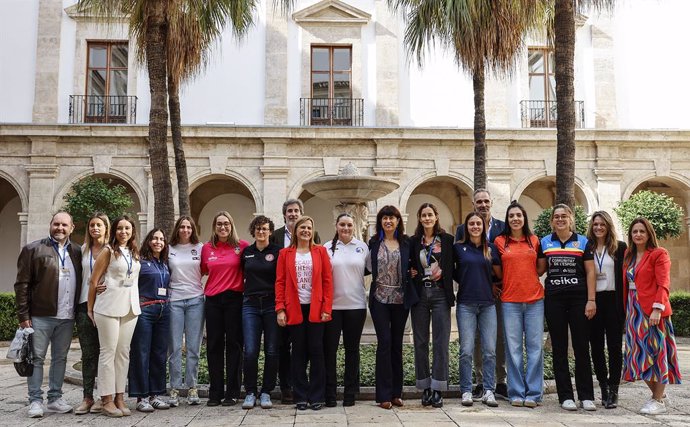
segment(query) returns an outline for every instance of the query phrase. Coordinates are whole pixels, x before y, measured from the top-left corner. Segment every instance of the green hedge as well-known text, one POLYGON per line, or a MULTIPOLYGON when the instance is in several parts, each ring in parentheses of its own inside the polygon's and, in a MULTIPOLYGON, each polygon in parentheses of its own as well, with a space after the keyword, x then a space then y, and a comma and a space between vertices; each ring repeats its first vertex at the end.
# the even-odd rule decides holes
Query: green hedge
POLYGON ((0 341, 7 341, 13 339, 18 326, 18 321, 15 306, 15 293, 0 293, 0 341))
POLYGON ((672 321, 676 336, 683 336, 685 337, 690 336, 690 293, 686 291, 675 291, 670 294, 670 302, 673 310, 672 321))

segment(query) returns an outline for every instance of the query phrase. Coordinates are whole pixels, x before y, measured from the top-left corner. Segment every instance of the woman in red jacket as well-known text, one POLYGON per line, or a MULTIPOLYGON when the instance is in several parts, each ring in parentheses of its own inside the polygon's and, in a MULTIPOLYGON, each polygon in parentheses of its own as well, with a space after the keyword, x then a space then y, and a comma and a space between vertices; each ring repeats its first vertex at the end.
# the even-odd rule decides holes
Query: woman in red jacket
POLYGON ((644 380, 652 393, 652 397, 641 407, 640 414, 655 415, 665 413, 664 392, 666 384, 679 384, 681 379, 677 358, 676 346, 671 318, 672 311, 669 300, 670 276, 671 262, 667 251, 658 245, 654 229, 646 218, 640 217, 632 221, 628 233, 629 245, 624 260, 624 295, 626 295, 626 337, 624 359, 623 376, 626 381, 644 380))
POLYGON ((332 272, 330 261, 325 247, 314 244, 313 218, 302 216, 296 223, 289 247, 280 251, 278 259, 275 288, 277 321, 281 327, 287 326, 292 344, 291 372, 293 380, 293 394, 297 410, 306 410, 309 403, 312 410, 319 410, 324 406, 326 379, 325 364, 323 348, 324 322, 330 321, 333 295, 332 272), (309 379, 306 373, 309 362, 309 379))

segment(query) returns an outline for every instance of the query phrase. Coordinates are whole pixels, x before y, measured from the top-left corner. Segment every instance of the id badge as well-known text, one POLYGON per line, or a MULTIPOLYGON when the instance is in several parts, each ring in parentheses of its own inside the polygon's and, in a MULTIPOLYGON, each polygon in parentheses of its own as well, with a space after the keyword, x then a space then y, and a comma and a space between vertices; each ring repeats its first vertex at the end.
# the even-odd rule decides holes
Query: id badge
POLYGON ((130 275, 128 275, 123 281, 123 286, 126 287, 132 287, 134 284, 134 277, 130 275))
POLYGON ((158 296, 166 296, 167 294, 167 288, 158 288, 157 292, 158 296))
POLYGON ((602 272, 600 273, 598 273, 596 277, 598 281, 602 280, 606 280, 606 273, 602 272))
POLYGON ((60 268, 59 275, 59 279, 62 280, 69 280, 70 276, 70 270, 67 268, 60 268))
POLYGON ((427 278, 428 277, 432 275, 432 268, 430 267, 426 267, 424 270, 424 274, 427 278))

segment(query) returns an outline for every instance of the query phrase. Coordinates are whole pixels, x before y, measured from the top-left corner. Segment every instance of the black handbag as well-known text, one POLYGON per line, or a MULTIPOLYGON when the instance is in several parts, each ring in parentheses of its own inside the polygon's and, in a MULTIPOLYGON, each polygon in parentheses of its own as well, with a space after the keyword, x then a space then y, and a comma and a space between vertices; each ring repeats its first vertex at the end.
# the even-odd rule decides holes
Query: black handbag
POLYGON ((14 366, 19 376, 24 377, 29 377, 33 375, 33 371, 34 367, 33 362, 33 347, 32 334, 28 334, 21 349, 18 359, 14 362, 14 366))

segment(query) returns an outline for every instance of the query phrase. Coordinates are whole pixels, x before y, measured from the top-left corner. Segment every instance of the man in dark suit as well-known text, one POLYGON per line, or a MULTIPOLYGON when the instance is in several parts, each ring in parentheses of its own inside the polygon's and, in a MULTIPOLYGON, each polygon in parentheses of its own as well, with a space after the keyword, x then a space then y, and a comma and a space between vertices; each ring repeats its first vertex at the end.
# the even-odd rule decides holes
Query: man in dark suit
MULTIPOLYGON (((492 242, 505 230, 505 222, 491 216, 492 201, 490 193, 487 189, 480 188, 475 190, 473 194, 473 204, 474 210, 482 216, 487 226, 487 239, 492 242)), ((500 300, 497 298, 496 304, 497 324, 496 359, 496 385, 495 392, 496 396, 507 400, 507 393, 505 359, 505 353, 503 339, 503 324, 501 306, 500 300)), ((477 333, 475 340, 475 347, 473 359, 477 384, 473 392, 473 399, 481 399, 483 394, 482 375, 482 360, 480 339, 477 333)), ((462 224, 457 228, 456 235, 456 241, 464 239, 464 227, 462 224)))
MULTIPOLYGON (((289 246, 295 224, 303 214, 304 210, 304 206, 302 201, 298 199, 288 199, 283 203, 282 212, 284 218, 285 226, 274 231, 269 240, 283 248, 289 246)), ((287 328, 281 328, 281 343, 279 353, 279 380, 281 391, 281 403, 286 404, 293 403, 290 373, 291 351, 291 347, 287 328)), ((320 244, 320 236, 315 231, 314 238, 314 242, 320 244)))

